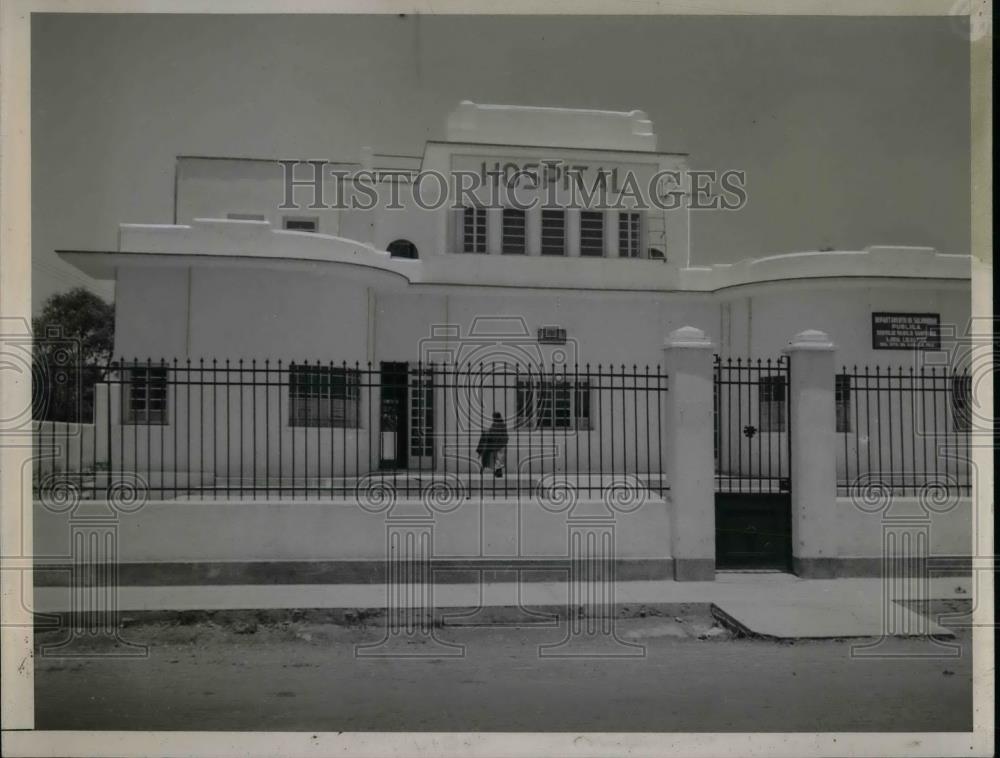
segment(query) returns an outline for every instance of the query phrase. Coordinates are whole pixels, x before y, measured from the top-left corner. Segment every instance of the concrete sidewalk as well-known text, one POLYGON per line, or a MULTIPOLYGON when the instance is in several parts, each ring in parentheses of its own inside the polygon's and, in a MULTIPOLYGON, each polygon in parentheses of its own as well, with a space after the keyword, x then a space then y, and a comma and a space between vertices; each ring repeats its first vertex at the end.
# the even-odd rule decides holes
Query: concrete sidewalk
MULTIPOLYGON (((780 573, 720 573, 714 582, 634 581, 616 583, 613 604, 627 606, 698 603, 715 605, 716 615, 726 624, 751 634, 780 639, 794 639, 899 636, 952 636, 951 632, 933 619, 929 619, 884 598, 882 579, 872 578, 810 580, 780 573)), ((117 597, 119 612, 308 609, 385 609, 387 596, 385 584, 346 584, 342 585, 247 585, 119 587, 117 597)), ((526 582, 522 583, 438 584, 433 587, 433 607, 438 608, 526 608, 542 610, 564 609, 569 601, 569 584, 564 582, 526 582)), ((974 593, 973 577, 933 577, 926 600, 971 599, 974 593)), ((64 612, 70 609, 69 587, 35 587, 35 612, 64 612)), ((426 587, 400 587, 396 594, 412 607, 425 603, 426 587)))

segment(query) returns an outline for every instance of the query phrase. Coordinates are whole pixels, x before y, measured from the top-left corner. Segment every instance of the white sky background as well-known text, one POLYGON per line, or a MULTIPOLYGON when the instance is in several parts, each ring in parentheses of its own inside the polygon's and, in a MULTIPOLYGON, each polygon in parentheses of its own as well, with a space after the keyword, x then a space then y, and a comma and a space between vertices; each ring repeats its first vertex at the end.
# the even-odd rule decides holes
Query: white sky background
POLYGON ((828 246, 855 250, 870 244, 930 245, 944 252, 969 253, 970 183, 969 53, 967 28, 959 18, 620 17, 266 16, 34 15, 32 20, 33 297, 36 312, 47 295, 90 280, 54 256, 55 249, 115 249, 118 223, 169 223, 172 219, 174 158, 179 154, 355 160, 363 144, 379 152, 420 155, 427 139, 443 139, 445 117, 459 101, 647 111, 655 126, 660 151, 690 152, 692 169, 746 169, 749 204, 739 212, 696 212, 692 218, 692 258, 698 264, 828 246))

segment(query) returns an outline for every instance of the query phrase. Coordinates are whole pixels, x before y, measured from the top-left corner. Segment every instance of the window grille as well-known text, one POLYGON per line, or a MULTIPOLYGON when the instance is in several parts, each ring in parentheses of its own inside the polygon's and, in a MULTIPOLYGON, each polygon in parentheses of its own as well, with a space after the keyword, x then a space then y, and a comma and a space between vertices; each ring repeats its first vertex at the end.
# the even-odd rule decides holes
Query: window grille
POLYGON ((786 412, 786 384, 784 376, 767 376, 761 377, 758 387, 759 413, 760 419, 759 427, 761 432, 785 432, 787 423, 786 412))
POLYGON ((399 239, 392 242, 386 247, 392 258, 417 259, 419 256, 417 247, 411 241, 404 239, 399 239))
POLYGON ((359 373, 354 370, 322 366, 291 366, 289 378, 289 424, 294 427, 321 427, 358 428, 359 388, 359 373))
POLYGON ((506 254, 522 254, 526 253, 525 236, 525 210, 505 208, 502 215, 502 252, 506 254))
POLYGON ((624 257, 636 258, 640 256, 640 212, 620 212, 619 217, 619 256, 624 257))
POLYGON ((835 376, 836 427, 837 433, 848 433, 852 431, 851 424, 851 379, 849 375, 839 374, 835 376))
POLYGON ((604 214, 600 211, 581 211, 580 224, 580 256, 591 256, 600 257, 604 255, 604 214))
POLYGON ((561 209, 550 210, 542 209, 541 250, 542 255, 565 255, 566 249, 566 234, 565 211, 561 209))
POLYGON ((148 424, 153 425, 166 424, 167 408, 167 368, 147 366, 127 369, 125 424, 148 424))
POLYGON ((463 250, 467 253, 483 253, 487 252, 486 208, 466 207, 463 214, 463 250))
POLYGON ((590 391, 589 382, 583 381, 574 382, 570 381, 543 379, 532 381, 524 379, 517 382, 517 404, 518 426, 533 429, 590 429, 590 391))
POLYGON ((415 374, 411 382, 410 395, 410 427, 411 431, 410 440, 410 455, 416 457, 429 457, 433 455, 434 403, 434 395, 433 372, 425 370, 422 375, 415 374))

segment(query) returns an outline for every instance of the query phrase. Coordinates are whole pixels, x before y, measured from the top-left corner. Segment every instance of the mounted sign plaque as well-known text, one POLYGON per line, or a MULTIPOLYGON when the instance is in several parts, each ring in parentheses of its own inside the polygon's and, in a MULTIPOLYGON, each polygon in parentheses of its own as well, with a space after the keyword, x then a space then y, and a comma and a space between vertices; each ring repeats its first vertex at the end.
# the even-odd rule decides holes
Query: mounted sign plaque
POLYGON ((936 313, 910 313, 876 312, 872 314, 872 346, 874 350, 904 350, 908 349, 929 350, 940 350, 940 315, 936 313))
POLYGON ((556 326, 544 326, 537 329, 537 341, 541 344, 554 344, 559 345, 566 344, 567 338, 567 329, 556 326))

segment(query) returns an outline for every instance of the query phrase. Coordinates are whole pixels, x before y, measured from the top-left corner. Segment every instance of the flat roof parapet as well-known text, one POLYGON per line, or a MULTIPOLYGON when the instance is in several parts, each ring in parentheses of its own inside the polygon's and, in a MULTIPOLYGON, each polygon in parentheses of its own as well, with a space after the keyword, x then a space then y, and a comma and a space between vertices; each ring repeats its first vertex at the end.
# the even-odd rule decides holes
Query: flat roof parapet
POLYGON ((712 292, 740 286, 821 279, 855 279, 860 278, 949 280, 957 285, 972 278, 972 259, 970 255, 942 254, 929 247, 874 246, 860 250, 812 251, 747 258, 736 262, 683 268, 657 261, 621 258, 585 259, 537 256, 468 255, 452 254, 429 255, 418 260, 392 258, 388 252, 363 241, 319 233, 282 230, 268 222, 195 217, 188 225, 120 224, 118 251, 59 250, 59 255, 93 277, 113 278, 116 266, 127 260, 150 263, 159 256, 162 261, 228 261, 253 265, 320 264, 349 265, 397 275, 412 284, 482 286, 541 289, 549 288, 635 292, 662 291, 712 292))
POLYGON ((640 110, 624 112, 584 109, 507 105, 478 104, 466 99, 447 117, 446 138, 448 142, 567 148, 656 152, 656 137, 652 123, 646 113, 640 110))
POLYGON ((681 269, 682 289, 718 289, 749 284, 799 279, 855 277, 967 279, 971 277, 971 256, 939 253, 931 247, 877 245, 858 250, 829 250, 796 252, 741 259, 732 263, 722 263, 681 269))

